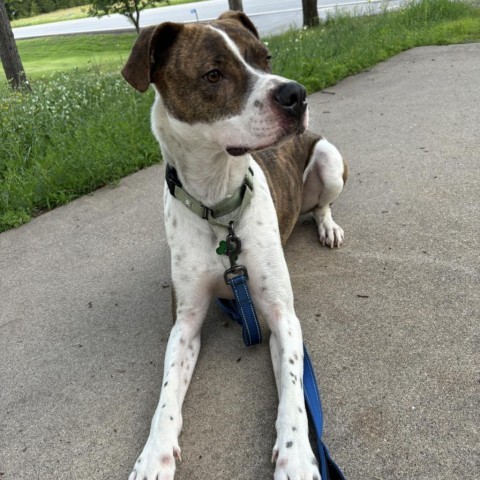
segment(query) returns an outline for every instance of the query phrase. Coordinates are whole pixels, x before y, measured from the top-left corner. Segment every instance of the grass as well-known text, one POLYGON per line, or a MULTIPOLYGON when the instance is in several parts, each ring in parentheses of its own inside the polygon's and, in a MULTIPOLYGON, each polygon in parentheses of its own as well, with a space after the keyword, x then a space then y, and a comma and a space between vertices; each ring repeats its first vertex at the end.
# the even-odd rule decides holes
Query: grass
POLYGON ((66 203, 103 185, 115 182, 124 176, 160 161, 158 146, 151 136, 149 125, 149 111, 153 96, 151 92, 142 97, 130 88, 117 74, 89 75, 63 74, 48 82, 36 82, 32 94, 27 95, 19 93, 2 96, 0 89, 0 168, 0 231, 23 224, 38 213, 66 203))
POLYGON ((73 70, 77 72, 88 72, 94 70, 98 72, 108 72, 119 71, 121 65, 128 56, 136 37, 135 32, 117 35, 111 34, 81 35, 20 40, 17 43, 22 62, 29 78, 35 80, 60 72, 65 73, 73 70))
MULTIPOLYGON (((66 9, 62 9, 47 13, 38 15, 31 17, 14 20, 11 23, 12 28, 39 25, 47 23, 51 23, 84 18, 88 18, 87 10, 89 5, 85 5, 83 6, 79 6, 66 9)), ((159 0, 150 8, 154 8, 203 1, 205 0, 167 0, 163 1, 159 0)))
POLYGON ((10 21, 12 28, 16 28, 21 27, 37 25, 48 23, 53 23, 61 21, 71 20, 88 17, 85 11, 88 5, 80 6, 57 10, 52 12, 41 14, 31 17, 22 18, 10 21))
MULTIPOLYGON (((118 75, 120 65, 129 52, 135 36, 126 34, 67 37, 18 41, 19 47, 27 73, 33 80, 33 94, 11 93, 5 82, 0 84, 0 219, 0 232, 22 224, 41 212, 55 207, 106 184, 118 181, 121 177, 160 160, 158 146, 149 130, 149 111, 152 101, 152 92, 142 95, 130 88, 118 75)), ((345 15, 331 17, 318 28, 293 32, 266 39, 274 58, 274 72, 303 83, 310 92, 327 87, 350 75, 367 69, 401 51, 416 46, 480 41, 480 8, 477 4, 444 0, 422 0, 399 11, 364 17, 345 15)))
POLYGON ((305 86, 310 93, 327 87, 350 75, 358 73, 405 50, 418 46, 433 45, 442 45, 480 41, 480 2, 466 2, 446 0, 422 0, 418 2, 411 2, 401 10, 368 16, 356 16, 344 13, 331 17, 318 28, 298 31, 291 31, 268 40, 268 46, 272 53, 274 61, 273 65, 274 71, 288 78, 294 78, 305 86))

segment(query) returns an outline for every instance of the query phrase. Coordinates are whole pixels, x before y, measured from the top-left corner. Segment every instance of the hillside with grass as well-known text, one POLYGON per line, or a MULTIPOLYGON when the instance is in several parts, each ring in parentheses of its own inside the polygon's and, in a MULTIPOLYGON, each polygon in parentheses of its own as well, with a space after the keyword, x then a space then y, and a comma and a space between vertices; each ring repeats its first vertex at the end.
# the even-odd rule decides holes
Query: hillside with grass
POLYGON ((27 18, 60 10, 68 9, 74 7, 83 6, 88 4, 88 0, 5 0, 5 5, 9 19, 12 20, 23 18, 27 18))

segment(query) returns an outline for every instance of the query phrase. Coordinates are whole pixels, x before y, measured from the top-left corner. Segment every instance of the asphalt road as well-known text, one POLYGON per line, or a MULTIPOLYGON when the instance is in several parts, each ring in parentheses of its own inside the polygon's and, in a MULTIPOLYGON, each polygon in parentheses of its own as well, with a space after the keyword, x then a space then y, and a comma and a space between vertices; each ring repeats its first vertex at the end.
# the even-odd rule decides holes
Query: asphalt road
MULTIPOLYGON (((303 21, 301 0, 243 0, 244 11, 251 17, 262 36, 278 33, 293 27, 301 27, 303 21)), ((13 28, 14 35, 16 39, 32 38, 45 36, 81 33, 93 33, 112 32, 126 30, 133 30, 133 26, 124 16, 118 14, 99 18, 88 18, 35 26, 13 28)), ((181 23, 196 21, 196 16, 191 9, 196 9, 199 20, 208 20, 216 18, 219 14, 228 9, 228 0, 207 0, 209 1, 143 10, 139 20, 142 27, 153 25, 166 21, 183 22, 181 23)), ((376 9, 382 2, 370 2, 362 0, 318 0, 319 14, 323 19, 328 12, 334 12, 336 8, 376 9)), ((399 4, 399 0, 393 0, 389 3, 392 7, 399 4)))

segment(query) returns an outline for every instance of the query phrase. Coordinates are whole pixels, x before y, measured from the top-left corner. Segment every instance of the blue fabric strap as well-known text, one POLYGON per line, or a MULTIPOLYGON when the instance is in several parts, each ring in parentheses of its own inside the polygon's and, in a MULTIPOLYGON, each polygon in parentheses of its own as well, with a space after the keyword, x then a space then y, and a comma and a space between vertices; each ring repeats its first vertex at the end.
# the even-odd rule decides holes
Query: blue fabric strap
POLYGON ((304 344, 304 372, 303 381, 305 401, 313 424, 316 436, 319 467, 322 480, 345 480, 344 475, 332 459, 329 452, 322 439, 323 427, 323 417, 320 394, 313 369, 308 353, 304 344))
MULTIPOLYGON (((316 380, 311 361, 304 344, 304 367, 303 386, 306 406, 310 416, 315 432, 319 465, 322 480, 346 480, 342 472, 332 459, 328 450, 322 440, 323 426, 323 417, 320 396, 320 392, 316 380)), ((241 275, 233 278, 229 282, 237 300, 217 299, 217 303, 227 315, 242 326, 244 342, 248 346, 261 342, 261 332, 252 302, 249 294, 245 276, 241 275), (244 301, 243 305, 239 299, 240 298, 244 301)))
POLYGON ((244 275, 239 275, 230 279, 228 283, 231 287, 236 299, 236 304, 230 310, 236 310, 236 318, 233 319, 242 325, 242 329, 244 342, 246 346, 254 345, 262 342, 262 338, 261 331, 254 307, 247 284, 247 277, 244 275))

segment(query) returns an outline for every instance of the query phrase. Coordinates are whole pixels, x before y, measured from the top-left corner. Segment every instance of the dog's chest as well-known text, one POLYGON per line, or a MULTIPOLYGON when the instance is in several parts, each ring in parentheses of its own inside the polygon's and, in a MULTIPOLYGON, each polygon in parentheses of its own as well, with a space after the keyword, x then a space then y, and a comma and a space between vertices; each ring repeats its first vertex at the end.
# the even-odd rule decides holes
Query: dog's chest
MULTIPOLYGON (((231 289, 225 284, 224 273, 231 265, 229 256, 219 253, 220 242, 225 241, 229 232, 227 227, 212 225, 192 212, 184 205, 171 195, 166 187, 165 192, 165 221, 167 238, 171 252, 172 266, 172 275, 174 282, 189 283, 192 278, 202 278, 206 289, 211 293, 222 298, 230 298, 232 294, 231 289)), ((251 284, 255 286, 257 278, 265 277, 269 268, 280 256, 271 253, 281 250, 281 240, 275 208, 266 178, 258 164, 252 160, 252 165, 254 172, 254 194, 248 206, 234 225, 235 233, 241 240, 241 250, 235 263, 246 266, 251 276, 251 284)))

